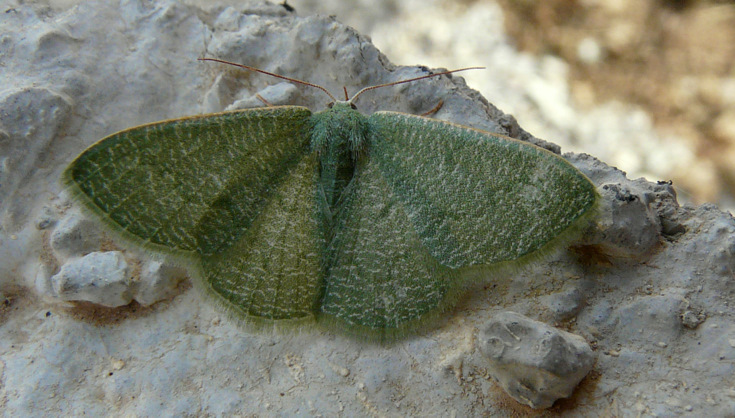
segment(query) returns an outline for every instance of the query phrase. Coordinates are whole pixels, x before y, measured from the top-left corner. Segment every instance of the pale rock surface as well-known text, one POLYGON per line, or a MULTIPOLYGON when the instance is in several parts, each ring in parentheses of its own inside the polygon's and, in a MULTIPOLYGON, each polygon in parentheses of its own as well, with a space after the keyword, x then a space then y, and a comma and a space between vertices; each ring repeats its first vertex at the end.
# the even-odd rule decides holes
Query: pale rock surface
POLYGON ((504 389, 514 399, 535 409, 544 409, 552 406, 558 399, 569 397, 577 385, 591 370, 595 361, 595 356, 584 338, 549 326, 541 322, 532 320, 515 312, 500 312, 484 325, 478 336, 479 349, 489 360, 489 373, 504 389))
MULTIPOLYGON (((278 4, 238 1, 235 7, 208 6, 201 8, 174 1, 145 2, 96 0, 68 8, 35 2, 5 4, 0 12, 0 80, 0 291, 9 301, 0 308, 0 407, 7 416, 76 415, 297 415, 354 416, 377 415, 508 416, 531 411, 509 399, 488 375, 486 358, 477 354, 476 331, 496 313, 508 310, 546 321, 559 321, 597 350, 594 379, 584 379, 570 401, 557 401, 553 410, 577 416, 595 416, 611 411, 622 416, 735 415, 735 346, 735 220, 712 205, 679 207, 671 185, 628 180, 623 173, 585 154, 564 154, 598 186, 612 185, 639 197, 642 205, 630 206, 611 192, 601 204, 614 209, 597 221, 612 231, 610 244, 633 257, 612 256, 585 246, 561 252, 508 276, 492 278, 476 288, 435 328, 385 347, 314 329, 293 330, 286 333, 256 332, 228 318, 197 291, 180 285, 176 297, 140 310, 133 304, 91 317, 85 307, 68 307, 38 296, 50 292, 40 288, 70 260, 58 260, 49 242, 51 229, 73 206, 57 184, 61 171, 88 145, 123 128, 160 120, 222 110, 241 100, 258 104, 256 93, 279 105, 283 99, 320 111, 330 99, 314 89, 277 87, 281 81, 195 60, 206 55, 236 61, 323 85, 337 95, 345 85, 351 94, 363 87, 425 74, 422 67, 396 67, 362 35, 329 17, 297 17, 278 4), (556 295, 574 306, 565 309, 546 297, 556 295)), ((556 107, 558 65, 519 54, 500 36, 484 46, 503 71, 491 66, 484 77, 495 86, 498 98, 518 104, 524 117, 557 112, 538 126, 598 138, 600 143, 626 150, 610 138, 635 138, 650 132, 603 108, 595 113, 603 123, 579 122, 572 108, 556 107)), ((526 139, 556 151, 558 147, 534 137, 455 76, 372 91, 358 99, 359 111, 394 110, 420 114, 445 101, 436 118, 526 139)), ((477 23, 484 30, 501 27, 502 16, 477 15, 477 23)), ((148 256, 124 252, 130 266, 145 265, 148 256)), ((598 229, 582 239, 604 245, 598 229)), ((534 133, 547 136, 546 128, 534 133)))
POLYGON ((544 308, 548 310, 549 314, 549 319, 554 322, 559 322, 568 320, 574 318, 584 306, 585 302, 583 293, 575 285, 571 284, 559 291, 539 298, 539 301, 544 308))
MULTIPOLYGON (((60 133, 70 118, 73 106, 69 97, 47 86, 39 85, 10 83, 6 81, 0 91, 0 109, 4 110, 0 115, 0 200, 4 202, 2 227, 6 230, 13 231, 19 223, 25 222, 32 208, 21 199, 14 198, 13 192, 28 185, 23 183, 41 166, 45 165, 48 150, 54 140, 60 133)), ((0 43, 6 48, 13 44, 8 34, 0 34, 0 43)))
POLYGON ((48 206, 43 206, 36 220, 36 228, 40 230, 44 230, 55 226, 58 220, 58 213, 52 208, 48 206))

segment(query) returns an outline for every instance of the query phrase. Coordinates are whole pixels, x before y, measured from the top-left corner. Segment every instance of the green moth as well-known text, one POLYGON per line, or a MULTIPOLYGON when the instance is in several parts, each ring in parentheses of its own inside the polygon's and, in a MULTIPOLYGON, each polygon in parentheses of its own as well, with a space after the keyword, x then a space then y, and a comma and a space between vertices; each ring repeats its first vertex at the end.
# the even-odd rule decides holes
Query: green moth
POLYGON ((352 103, 365 89, 349 100, 336 102, 317 114, 301 106, 275 106, 175 119, 135 127, 106 137, 88 148, 67 167, 62 178, 74 197, 128 242, 183 262, 209 293, 240 318, 255 324, 321 322, 350 333, 383 340, 410 333, 453 306, 468 284, 501 268, 518 266, 568 241, 594 213, 598 197, 592 182, 562 158, 536 146, 496 134, 423 117, 393 112, 380 112, 364 117, 352 103))

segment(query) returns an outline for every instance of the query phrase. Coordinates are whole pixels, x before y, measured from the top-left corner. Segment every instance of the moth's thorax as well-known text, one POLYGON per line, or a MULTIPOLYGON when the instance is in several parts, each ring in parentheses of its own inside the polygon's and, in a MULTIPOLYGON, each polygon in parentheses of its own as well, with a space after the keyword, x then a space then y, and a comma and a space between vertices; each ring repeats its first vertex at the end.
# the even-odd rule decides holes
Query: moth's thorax
POLYGON ((313 115, 311 123, 312 131, 312 137, 311 142, 312 150, 323 153, 327 147, 335 146, 344 147, 351 152, 356 154, 361 152, 364 148, 366 141, 366 137, 368 130, 368 125, 367 118, 352 107, 351 103, 347 102, 336 102, 329 108, 313 115))
POLYGON ((344 188, 348 185, 354 174, 355 164, 360 155, 364 153, 367 142, 368 128, 368 122, 366 117, 353 108, 350 102, 336 102, 330 108, 313 115, 311 119, 311 149, 318 154, 320 161, 321 184, 324 190, 329 206, 333 206, 339 199, 344 188))

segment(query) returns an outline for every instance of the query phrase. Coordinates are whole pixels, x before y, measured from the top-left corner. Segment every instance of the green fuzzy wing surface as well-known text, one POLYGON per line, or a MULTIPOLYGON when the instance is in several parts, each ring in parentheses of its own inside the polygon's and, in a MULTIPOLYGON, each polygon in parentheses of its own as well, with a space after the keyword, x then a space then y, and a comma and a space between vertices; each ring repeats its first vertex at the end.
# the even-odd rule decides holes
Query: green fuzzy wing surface
POLYGON ((323 283, 322 257, 326 246, 325 230, 327 218, 325 214, 326 202, 319 188, 318 161, 316 154, 309 154, 287 173, 284 181, 277 186, 266 205, 243 235, 229 248, 216 254, 202 257, 202 273, 206 283, 216 295, 220 296, 232 310, 250 320, 289 320, 293 321, 313 319, 317 311, 323 283))
POLYGON ((443 265, 453 268, 511 262, 542 249, 556 238, 580 225, 593 211, 597 198, 595 187, 586 177, 561 157, 538 147, 509 138, 440 121, 392 112, 379 112, 370 116, 369 154, 406 210, 406 216, 430 254, 443 265))
POLYGON ((328 320, 335 321, 354 334, 380 339, 398 335, 415 327, 417 323, 439 309, 453 292, 453 271, 439 264, 427 250, 410 221, 408 208, 395 194, 376 163, 371 159, 362 158, 358 163, 355 176, 343 195, 334 216, 334 236, 328 246, 326 279, 321 311, 328 320))
POLYGON ((129 129, 107 137, 88 148, 64 172, 63 179, 76 198, 101 217, 111 228, 139 245, 166 253, 178 255, 196 254, 211 255, 230 247, 245 233, 267 204, 274 191, 309 151, 308 122, 311 112, 304 107, 273 107, 247 110, 165 121, 129 129))

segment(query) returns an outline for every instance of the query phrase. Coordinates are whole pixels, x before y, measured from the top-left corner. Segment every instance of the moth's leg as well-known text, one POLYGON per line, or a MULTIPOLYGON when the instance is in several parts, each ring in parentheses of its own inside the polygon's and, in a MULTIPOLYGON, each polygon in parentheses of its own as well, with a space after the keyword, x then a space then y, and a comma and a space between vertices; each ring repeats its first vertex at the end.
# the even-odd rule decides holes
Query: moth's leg
POLYGON ((434 114, 440 110, 443 106, 444 102, 442 99, 440 99, 436 106, 428 111, 420 115, 421 116, 429 116, 434 114))
POLYGON ((269 102, 263 97, 259 94, 256 93, 256 98, 262 102, 267 106, 265 107, 274 107, 274 105, 269 102))

